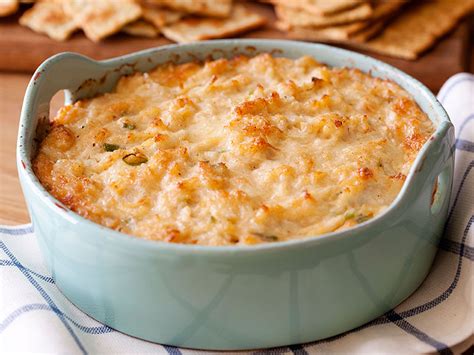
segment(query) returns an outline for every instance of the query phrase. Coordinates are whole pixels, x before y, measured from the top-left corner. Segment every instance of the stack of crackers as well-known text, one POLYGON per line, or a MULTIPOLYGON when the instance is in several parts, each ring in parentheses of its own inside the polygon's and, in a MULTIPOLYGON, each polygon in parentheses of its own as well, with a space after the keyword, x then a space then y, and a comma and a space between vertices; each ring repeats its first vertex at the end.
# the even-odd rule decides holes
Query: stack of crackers
POLYGON ((289 38, 302 40, 338 43, 396 57, 413 60, 435 43, 437 39, 451 30, 462 17, 474 10, 474 0, 298 0, 261 0, 274 4, 278 20, 276 24, 277 28, 286 32, 289 38))
MULTIPOLYGON (((16 13, 21 2, 34 3, 20 18, 21 24, 59 41, 67 40, 74 32, 81 30, 93 41, 97 42, 118 32, 125 32, 131 35, 146 37, 156 37, 161 34, 173 41, 182 43, 217 38, 233 37, 264 25, 267 20, 253 9, 257 8, 242 0, 0 0, 0 17, 16 13)), ((410 60, 416 59, 441 37, 452 29, 462 17, 474 11, 474 0, 253 0, 273 4, 277 18, 275 26, 284 32, 283 38, 334 43, 410 60)))
MULTIPOLYGON (((234 4, 232 0, 37 0, 20 18, 20 24, 28 27, 37 32, 43 33, 56 40, 63 41, 67 39, 78 30, 82 30, 90 40, 97 42, 114 34, 121 31, 132 35, 148 37, 155 37, 161 34, 170 39, 177 42, 189 42, 208 39, 230 37, 264 25, 265 19, 260 15, 254 12, 244 3, 234 4)), ((20 0, 0 0, 0 16, 12 14, 18 10, 20 0)))

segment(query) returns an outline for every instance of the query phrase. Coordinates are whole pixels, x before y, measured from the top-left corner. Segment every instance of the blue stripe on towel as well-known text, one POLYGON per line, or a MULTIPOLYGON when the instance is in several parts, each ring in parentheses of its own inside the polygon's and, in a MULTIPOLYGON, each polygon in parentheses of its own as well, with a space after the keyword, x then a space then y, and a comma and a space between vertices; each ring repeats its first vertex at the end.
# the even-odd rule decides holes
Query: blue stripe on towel
POLYGON ((287 353, 287 352, 289 348, 284 346, 285 347, 279 347, 264 349, 258 350, 253 352, 253 355, 276 355, 283 354, 287 353))
POLYGON ((163 345, 162 345, 168 353, 168 354, 173 355, 180 355, 182 354, 179 348, 173 346, 163 345))
POLYGON ((292 352, 293 354, 298 355, 308 355, 308 353, 305 349, 304 346, 300 345, 292 345, 288 347, 292 352))
POLYGON ((33 227, 31 225, 24 228, 14 228, 4 227, 0 227, 0 234, 17 235, 23 235, 34 232, 33 231, 33 227))
POLYGON ((451 355, 453 353, 449 347, 445 344, 436 340, 420 330, 411 324, 398 314, 394 311, 390 311, 384 315, 392 322, 392 323, 396 325, 401 329, 427 344, 432 346, 441 354, 451 355))
POLYGON ((10 260, 0 260, 0 266, 14 266, 18 268, 22 268, 24 269, 28 272, 44 281, 48 282, 49 283, 54 283, 54 281, 51 277, 40 274, 28 268, 27 268, 20 264, 16 264, 16 263, 10 260))
POLYGON ((446 224, 444 230, 444 235, 446 235, 446 229, 450 222, 456 206, 458 202, 460 194, 464 186, 465 182, 471 171, 474 166, 474 160, 472 160, 469 164, 464 173, 461 179, 458 190, 455 195, 455 198, 451 209, 448 216, 446 224))
POLYGON ((115 331, 107 326, 103 325, 95 327, 89 327, 82 325, 78 323, 58 309, 57 308, 53 309, 49 305, 45 304, 28 304, 17 309, 8 315, 0 324, 0 334, 16 319, 23 314, 33 311, 40 310, 44 310, 51 311, 57 314, 61 314, 80 330, 88 334, 96 335, 101 334, 109 333, 115 331))
POLYGON ((466 140, 461 139, 457 139, 456 142, 456 149, 469 152, 474 152, 474 142, 473 142, 466 140))
POLYGON ((474 261, 474 248, 465 244, 454 241, 447 239, 441 239, 439 247, 445 251, 446 251, 459 255, 468 259, 471 261, 474 261))
MULTIPOLYGON (((25 268, 18 267, 18 269, 37 290, 40 294, 45 300, 52 309, 58 309, 54 302, 48 294, 38 283, 25 268)), ((83 354, 87 354, 87 352, 77 336, 71 327, 66 320, 63 314, 55 312, 65 327, 72 337, 83 354)), ((0 241, 0 247, 7 255, 16 265, 21 264, 3 242, 4 241, 0 241)))
POLYGON ((28 304, 24 306, 21 306, 23 307, 17 309, 11 313, 1 322, 0 323, 0 333, 1 333, 17 318, 23 314, 31 311, 38 310, 51 310, 51 308, 46 304, 28 304))

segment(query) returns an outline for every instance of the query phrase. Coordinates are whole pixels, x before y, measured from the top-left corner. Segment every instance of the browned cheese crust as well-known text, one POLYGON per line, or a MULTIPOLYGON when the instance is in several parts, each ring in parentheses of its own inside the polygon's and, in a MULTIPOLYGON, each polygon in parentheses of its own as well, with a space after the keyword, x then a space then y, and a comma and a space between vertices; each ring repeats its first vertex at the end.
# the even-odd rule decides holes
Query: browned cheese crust
POLYGON ((241 56, 198 63, 164 64, 145 74, 139 73, 122 78, 113 92, 77 102, 62 108, 52 122, 50 131, 41 144, 34 165, 36 175, 51 194, 74 211, 99 224, 143 238, 170 242, 206 245, 247 245, 304 238, 347 228, 372 218, 386 209, 397 196, 418 152, 435 128, 408 93, 391 81, 375 78, 356 69, 330 68, 307 56, 294 60, 263 54, 252 58, 241 56))

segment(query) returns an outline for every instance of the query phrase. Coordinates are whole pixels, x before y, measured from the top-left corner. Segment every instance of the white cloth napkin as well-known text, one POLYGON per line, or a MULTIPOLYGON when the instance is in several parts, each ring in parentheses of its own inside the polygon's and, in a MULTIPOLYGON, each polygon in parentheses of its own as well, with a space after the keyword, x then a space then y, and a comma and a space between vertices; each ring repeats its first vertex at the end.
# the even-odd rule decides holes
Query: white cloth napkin
MULTIPOLYGON (((464 73, 456 75, 447 81, 438 95, 439 99, 447 110, 456 128, 456 169, 452 205, 445 235, 430 274, 419 289, 408 299, 392 311, 359 328, 335 337, 303 345, 270 349, 262 352, 277 353, 347 353, 368 354, 394 353, 398 354, 436 352, 451 354, 454 347, 472 337, 474 326, 473 304, 474 300, 473 284, 474 236, 473 228, 474 214, 474 91, 474 75, 464 73)), ((60 293, 43 263, 31 225, 13 227, 0 226, 0 353, 40 352, 72 354, 79 353, 158 353, 181 354, 202 352, 155 344, 125 335, 95 321, 77 309, 60 293)))

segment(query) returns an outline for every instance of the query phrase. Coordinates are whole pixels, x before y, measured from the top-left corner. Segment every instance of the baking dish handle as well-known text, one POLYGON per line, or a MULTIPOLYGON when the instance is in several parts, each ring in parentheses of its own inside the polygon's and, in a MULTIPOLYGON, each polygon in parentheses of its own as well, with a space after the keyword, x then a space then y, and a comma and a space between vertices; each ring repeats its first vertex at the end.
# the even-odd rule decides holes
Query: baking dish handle
POLYGON ((71 96, 70 92, 73 90, 78 90, 84 82, 84 78, 94 78, 101 72, 98 63, 88 58, 78 54, 72 53, 62 53, 52 57, 44 62, 35 72, 27 87, 21 114, 18 141, 18 151, 19 155, 26 155, 25 160, 29 160, 35 148, 30 142, 34 142, 34 140, 43 126, 42 123, 46 123, 49 119, 49 113, 50 101, 57 92, 61 90, 68 90, 67 96, 71 96))
POLYGON ((447 211, 447 206, 449 203, 449 198, 452 187, 454 171, 454 159, 455 147, 454 126, 448 121, 443 121, 435 134, 431 137, 425 154, 421 156, 415 163, 413 176, 409 182, 406 193, 404 195, 405 210, 407 210, 414 201, 420 205, 414 210, 429 214, 428 220, 432 220, 439 218, 439 211, 447 211))

